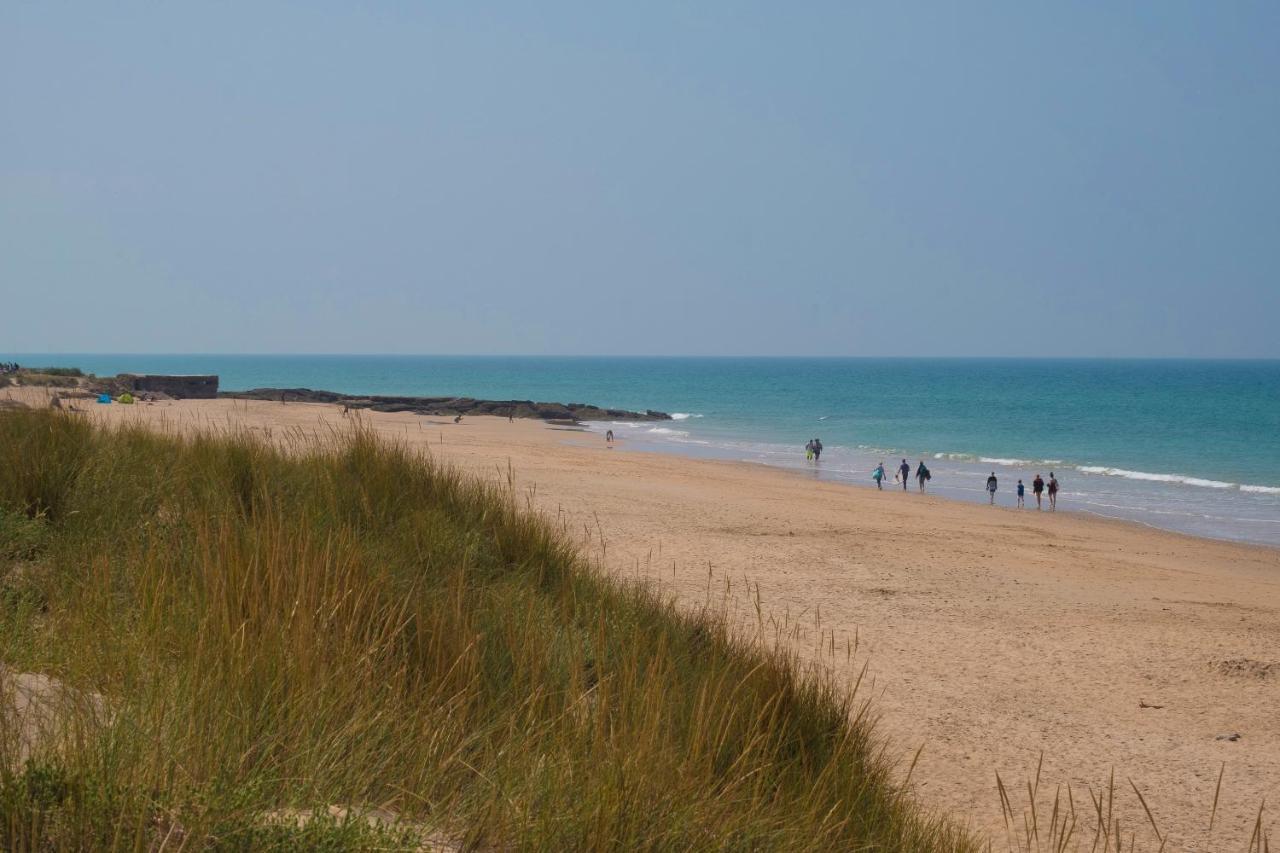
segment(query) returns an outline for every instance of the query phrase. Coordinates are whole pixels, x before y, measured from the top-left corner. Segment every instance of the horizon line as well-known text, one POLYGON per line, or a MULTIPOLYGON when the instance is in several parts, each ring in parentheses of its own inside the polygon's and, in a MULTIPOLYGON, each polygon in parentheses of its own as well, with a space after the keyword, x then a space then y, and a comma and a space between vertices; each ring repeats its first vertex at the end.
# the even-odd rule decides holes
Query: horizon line
POLYGON ((1222 361, 1263 362, 1280 361, 1280 356, 1248 356, 1122 355, 859 355, 835 354, 735 354, 627 353, 615 354, 593 353, 458 353, 436 352, 408 353, 384 352, 337 352, 299 351, 295 352, 139 351, 20 352, 14 351, 0 354, 0 358, 60 356, 64 357, 99 356, 122 357, 154 357, 158 356, 258 358, 325 357, 369 358, 499 358, 612 359, 795 360, 890 360, 913 361, 942 360, 962 361, 1222 361))

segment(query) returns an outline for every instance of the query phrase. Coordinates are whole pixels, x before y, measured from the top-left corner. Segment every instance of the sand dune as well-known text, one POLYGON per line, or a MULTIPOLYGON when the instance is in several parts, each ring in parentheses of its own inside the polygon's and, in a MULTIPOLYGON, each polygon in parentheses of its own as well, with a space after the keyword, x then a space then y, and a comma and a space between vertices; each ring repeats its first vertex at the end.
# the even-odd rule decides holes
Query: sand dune
MULTIPOLYGON (((1260 802, 1280 803, 1280 551, 1198 539, 1064 512, 1050 514, 957 503, 911 493, 845 487, 751 464, 693 460, 605 447, 600 437, 523 421, 471 417, 458 424, 406 414, 362 413, 362 421, 489 478, 513 481, 522 498, 555 517, 613 572, 660 581, 693 607, 729 588, 752 622, 757 593, 766 619, 807 626, 799 643, 811 649, 824 642, 824 658, 842 678, 854 678, 868 659, 871 693, 894 748, 906 757, 925 745, 911 781, 921 800, 1004 835, 994 774, 1023 789, 1043 752, 1042 800, 1051 799, 1056 785, 1072 784, 1078 808, 1115 772, 1117 808, 1126 827, 1141 831, 1146 818, 1127 780, 1140 787, 1172 849, 1234 849, 1248 839, 1260 802), (1213 838, 1205 833, 1220 767, 1226 762, 1213 838), (843 651, 857 635, 860 650, 850 661, 843 651)), ((164 424, 176 429, 207 426, 243 428, 277 436, 292 428, 315 431, 348 423, 334 406, 217 400, 129 406, 80 404, 94 418, 164 424)), ((38 405, 42 391, 0 392, 38 405)))

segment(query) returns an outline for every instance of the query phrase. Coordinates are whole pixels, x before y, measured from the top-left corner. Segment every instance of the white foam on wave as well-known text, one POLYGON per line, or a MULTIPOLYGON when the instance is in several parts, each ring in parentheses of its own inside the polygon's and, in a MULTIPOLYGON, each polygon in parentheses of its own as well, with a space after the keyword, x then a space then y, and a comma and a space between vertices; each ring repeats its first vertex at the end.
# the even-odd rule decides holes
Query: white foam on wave
POLYGON ((671 420, 686 420, 692 418, 702 418, 703 414, 693 413, 689 413, 675 412, 671 414, 671 420))
POLYGON ((665 427, 652 427, 645 431, 652 434, 679 436, 686 436, 690 433, 686 431, 680 430, 675 430, 665 427))
POLYGON ((1280 487, 1276 487, 1244 484, 1239 487, 1242 492, 1265 494, 1280 494, 1280 487))
POLYGON ((1014 458, 984 457, 979 457, 979 461, 986 463, 1009 466, 1024 465, 1029 465, 1034 464, 1029 460, 1014 458))
POLYGON ((1103 466, 1077 466, 1077 470, 1083 473, 1096 474, 1121 477, 1127 479, 1156 482, 1163 482, 1217 489, 1227 489, 1235 487, 1234 483, 1206 479, 1177 474, 1163 474, 1129 470, 1103 466))
POLYGON ((934 459, 954 461, 972 461, 976 458, 971 454, 957 453, 939 452, 932 455, 934 459))

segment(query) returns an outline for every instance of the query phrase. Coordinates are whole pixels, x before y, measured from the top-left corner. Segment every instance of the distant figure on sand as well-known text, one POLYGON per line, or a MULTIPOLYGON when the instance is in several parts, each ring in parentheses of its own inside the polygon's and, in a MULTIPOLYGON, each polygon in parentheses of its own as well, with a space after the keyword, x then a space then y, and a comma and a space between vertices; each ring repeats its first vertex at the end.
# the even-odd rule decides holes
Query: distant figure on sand
POLYGON ((997 476, 992 471, 986 482, 986 489, 989 494, 989 504, 994 506, 994 500, 998 486, 997 476))
POLYGON ((1047 490, 1048 492, 1049 502, 1051 511, 1056 510, 1056 497, 1060 487, 1053 472, 1051 472, 1047 490))
POLYGON ((882 482, 885 478, 886 474, 883 463, 884 462, 880 462, 872 474, 878 490, 882 490, 882 482))
POLYGON ((1025 504, 1025 488, 1022 480, 1018 479, 1016 488, 1017 502, 1018 508, 1024 508, 1025 504))
POLYGON ((932 475, 921 459, 915 474, 919 484, 919 492, 924 493, 926 489, 926 484, 932 475))
POLYGON ((910 466, 906 459, 902 459, 901 465, 899 466, 898 473, 898 477, 905 492, 908 488, 908 484, 910 477, 910 466))
POLYGON ((453 422, 456 424, 460 423, 463 417, 462 414, 457 414, 455 417, 453 422))
POLYGON ((612 445, 614 441, 614 434, 611 428, 606 431, 606 442, 608 445, 612 445))
POLYGON ((1042 500, 1042 494, 1046 485, 1040 474, 1037 474, 1033 482, 1033 491, 1036 501, 1038 510, 1042 508, 1041 504, 1042 500))

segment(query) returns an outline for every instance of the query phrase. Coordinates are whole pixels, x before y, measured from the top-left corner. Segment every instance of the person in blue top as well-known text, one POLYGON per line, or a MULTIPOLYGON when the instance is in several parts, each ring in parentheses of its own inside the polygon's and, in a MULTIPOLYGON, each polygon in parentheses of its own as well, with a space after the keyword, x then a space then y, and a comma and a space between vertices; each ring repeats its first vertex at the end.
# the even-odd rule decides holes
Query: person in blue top
POLYGON ((1017 502, 1018 508, 1024 508, 1025 504, 1025 488, 1022 480, 1018 479, 1016 488, 1017 502))
POLYGON ((898 470, 899 477, 904 491, 908 490, 908 482, 910 478, 910 473, 911 469, 909 464, 906 459, 903 459, 898 470))
POLYGON ((872 476, 876 483, 878 490, 882 490, 882 481, 885 479, 886 475, 883 463, 882 461, 873 472, 872 476))

